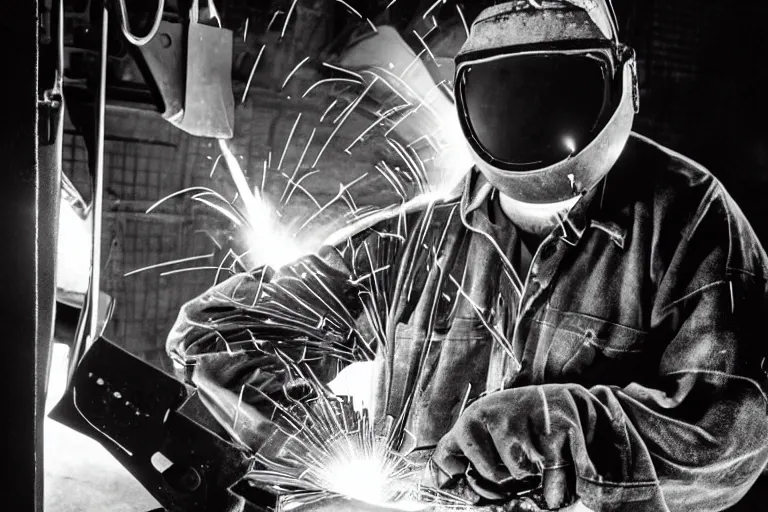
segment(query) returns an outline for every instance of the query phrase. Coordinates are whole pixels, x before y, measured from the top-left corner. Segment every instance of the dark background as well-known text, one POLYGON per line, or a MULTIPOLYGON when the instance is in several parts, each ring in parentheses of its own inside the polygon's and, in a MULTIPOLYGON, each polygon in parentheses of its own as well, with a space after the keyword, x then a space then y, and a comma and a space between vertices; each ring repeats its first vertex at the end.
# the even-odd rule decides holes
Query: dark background
MULTIPOLYGON (((768 113, 767 83, 768 41, 764 34, 768 5, 762 2, 737 2, 690 0, 615 0, 624 40, 637 49, 641 82, 641 111, 634 129, 702 163, 721 179, 745 212, 763 243, 768 239, 768 131, 764 122, 768 113)), ((206 253, 213 247, 203 231, 210 230, 213 214, 186 201, 171 202, 158 216, 143 215, 147 206, 166 194, 190 185, 215 185, 227 188, 220 172, 212 179, 209 172, 219 151, 212 140, 190 137, 159 118, 152 94, 113 25, 106 151, 106 206, 103 241, 103 288, 118 304, 106 335, 146 360, 168 369, 163 343, 180 305, 211 285, 214 275, 204 271, 161 277, 159 271, 123 277, 130 270, 154 263, 206 253)), ((343 47, 347 41, 370 28, 336 0, 299 0, 285 35, 281 40, 282 16, 266 31, 273 12, 291 10, 291 0, 218 0, 217 5, 225 26, 234 32, 233 84, 237 101, 234 147, 251 179, 258 181, 263 161, 281 152, 299 112, 303 117, 286 157, 287 166, 296 164, 312 128, 333 97, 318 93, 302 101, 300 93, 321 76, 317 61, 302 67, 284 91, 278 86, 303 56, 324 57, 343 47), (243 105, 239 103, 254 59, 263 44, 266 49, 243 105)), ((98 20, 85 9, 86 2, 69 2, 66 24, 70 86, 69 109, 64 142, 64 171, 88 198, 88 145, 89 99, 94 82, 91 50, 98 39, 98 20)), ((350 132, 330 147, 324 172, 306 182, 322 205, 337 193, 338 186, 369 170, 381 152, 374 142, 360 145, 350 156, 343 153, 344 145, 370 121, 363 116, 351 119, 350 132)), ((350 5, 377 24, 393 23, 416 52, 421 48, 412 31, 426 32, 422 14, 436 2, 399 0, 388 10, 383 9, 390 1, 348 1, 350 5)), ((453 0, 433 11, 440 28, 427 39, 437 57, 448 57, 464 33, 453 0)), ((389 204, 395 199, 379 179, 371 178, 354 191, 359 204, 389 204)), ((127 0, 135 33, 143 33, 155 10, 155 0, 127 0)), ((300 219, 314 207, 298 196, 284 215, 300 219)), ((266 186, 267 196, 279 196, 286 183, 273 171, 266 186)), ((469 21, 489 2, 464 1, 460 3, 469 21)), ((166 8, 168 19, 187 10, 186 3, 169 0, 166 8)), ((329 132, 321 126, 314 144, 323 143, 329 132)))

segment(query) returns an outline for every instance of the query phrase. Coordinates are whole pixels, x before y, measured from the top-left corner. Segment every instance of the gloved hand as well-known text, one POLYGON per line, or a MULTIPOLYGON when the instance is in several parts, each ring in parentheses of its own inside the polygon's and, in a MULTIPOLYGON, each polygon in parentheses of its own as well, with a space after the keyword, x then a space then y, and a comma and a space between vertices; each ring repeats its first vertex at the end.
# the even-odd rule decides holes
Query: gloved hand
POLYGON ((442 489, 449 489, 464 479, 479 497, 489 501, 508 501, 522 491, 521 485, 531 487, 529 482, 539 480, 543 486, 544 499, 548 508, 556 510, 573 502, 575 477, 571 458, 569 437, 581 435, 581 427, 573 421, 579 416, 571 410, 575 405, 563 391, 562 386, 532 386, 495 392, 479 399, 465 410, 452 429, 440 441, 427 468, 425 482, 442 489))

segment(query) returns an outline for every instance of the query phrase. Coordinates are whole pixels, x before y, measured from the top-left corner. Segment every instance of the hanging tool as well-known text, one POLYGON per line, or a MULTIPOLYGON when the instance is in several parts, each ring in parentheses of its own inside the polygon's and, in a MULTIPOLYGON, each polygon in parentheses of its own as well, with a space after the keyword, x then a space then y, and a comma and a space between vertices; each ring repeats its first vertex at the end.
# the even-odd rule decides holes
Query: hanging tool
POLYGON ((145 45, 141 46, 139 50, 156 85, 164 104, 163 118, 177 126, 184 116, 185 84, 186 69, 184 59, 184 26, 180 23, 161 21, 156 37, 155 37, 145 45))
MULTIPOLYGON (((231 31, 222 27, 213 0, 208 1, 210 17, 206 22, 216 20, 218 26, 214 27, 201 22, 199 0, 194 0, 189 15, 189 23, 186 28, 181 24, 158 20, 150 33, 153 37, 137 46, 158 89, 164 104, 163 118, 186 132, 196 136, 229 139, 234 135, 234 100, 231 77, 232 67, 233 35, 231 31)), ((124 22, 124 32, 131 43, 136 38, 126 31, 124 22)), ((119 0, 124 14, 123 0, 119 0)))
MULTIPOLYGON (((231 80, 233 43, 233 33, 229 30, 220 27, 212 27, 199 22, 199 0, 194 0, 191 10, 187 41, 186 82, 183 118, 175 125, 191 134, 205 137, 232 138, 234 127, 234 99, 231 80)), ((209 11, 215 13, 215 7, 209 11)), ((214 4, 209 0, 209 7, 214 4)))

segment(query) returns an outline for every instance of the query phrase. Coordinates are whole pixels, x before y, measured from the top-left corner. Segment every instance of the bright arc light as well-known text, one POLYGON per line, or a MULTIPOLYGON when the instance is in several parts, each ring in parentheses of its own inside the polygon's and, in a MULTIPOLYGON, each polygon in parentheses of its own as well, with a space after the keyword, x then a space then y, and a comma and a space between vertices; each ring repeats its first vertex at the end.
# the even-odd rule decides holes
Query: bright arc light
POLYGON ((243 257, 253 267, 263 264, 267 264, 273 267, 279 267, 292 262, 303 256, 304 252, 275 217, 274 211, 257 190, 249 187, 243 171, 225 140, 219 139, 219 145, 241 200, 245 207, 245 214, 248 224, 244 237, 249 250, 243 257))
POLYGON ((361 501, 374 504, 386 503, 387 499, 388 476, 381 460, 374 455, 347 460, 340 460, 328 468, 328 489, 333 492, 361 501))

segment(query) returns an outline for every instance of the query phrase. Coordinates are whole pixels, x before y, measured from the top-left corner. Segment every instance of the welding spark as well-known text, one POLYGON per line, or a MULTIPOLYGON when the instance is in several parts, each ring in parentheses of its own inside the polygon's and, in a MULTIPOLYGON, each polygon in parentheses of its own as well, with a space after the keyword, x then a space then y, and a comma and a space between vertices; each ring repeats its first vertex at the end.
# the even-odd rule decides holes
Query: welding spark
POLYGON ((215 160, 210 173, 209 178, 213 178, 213 176, 217 168, 219 162, 221 158, 221 154, 220 156, 219 154, 215 160))
POLYGON ((226 217, 237 226, 239 227, 243 225, 243 222, 237 216, 237 214, 227 209, 208 200, 202 198, 198 195, 192 197, 192 199, 204 204, 217 211, 226 217))
POLYGON ((293 76, 300 68, 303 65, 308 61, 310 57, 308 56, 307 56, 293 68, 284 81, 281 87, 281 90, 283 90, 289 81, 293 76))
POLYGON ((341 198, 349 210, 348 214, 354 214, 357 209, 356 205, 355 205, 351 195, 346 189, 342 194, 341 198))
POLYGON ((280 170, 282 169, 283 162, 290 146, 293 136, 302 116, 302 113, 299 113, 296 120, 293 125, 285 145, 280 159, 278 165, 277 169, 280 170))
POLYGON ((346 117, 349 112, 353 109, 356 108, 356 102, 354 101, 349 103, 346 107, 344 107, 337 117, 333 120, 332 124, 337 125, 342 118, 345 122, 346 121, 346 117))
POLYGON ((342 67, 330 64, 326 62, 323 62, 323 66, 342 72, 349 74, 361 81, 363 80, 363 78, 359 73, 346 69, 342 67))
POLYGON ((328 106, 320 118, 319 122, 322 123, 328 114, 338 102, 338 99, 334 99, 332 103, 328 106))
POLYGON ((263 53, 265 49, 266 45, 262 45, 262 46, 253 65, 249 75, 243 95, 241 100, 241 104, 244 103, 257 67, 261 59, 263 53))
POLYGON ((362 82, 361 80, 357 80, 348 78, 328 78, 319 80, 312 85, 306 90, 302 96, 304 98, 314 89, 318 86, 325 83, 338 82, 344 82, 356 84, 361 84, 362 82))
POLYGON ((293 0, 287 15, 281 32, 280 39, 282 39, 286 33, 287 27, 289 23, 297 3, 297 0, 293 0))
POLYGON ((426 19, 427 16, 441 4, 445 4, 447 0, 437 0, 432 6, 427 9, 423 15, 423 19, 426 19))
POLYGON ((464 14, 460 6, 457 3, 456 8, 457 10, 460 18, 462 22, 467 37, 469 37, 470 33, 470 31, 464 14))
POLYGON ((283 12, 284 11, 278 10, 274 12, 272 17, 266 28, 265 32, 269 32, 272 26, 280 14, 283 14, 283 12))
POLYGON ((282 176, 287 179, 290 184, 293 185, 293 188, 285 200, 285 204, 289 203, 292 196, 296 189, 300 190, 314 203, 317 208, 321 208, 321 206, 314 196, 306 188, 301 185, 301 182, 315 174, 319 173, 319 170, 314 170, 307 173, 296 181, 292 180, 292 178, 285 173, 281 173, 282 176))
POLYGON ((219 267, 211 266, 199 266, 197 267, 193 267, 178 269, 162 272, 159 276, 163 277, 175 274, 195 271, 206 270, 215 270, 219 267))
POLYGON ((171 261, 156 264, 136 269, 125 274, 123 277, 127 277, 133 275, 146 271, 166 266, 170 266, 182 263, 204 259, 212 258, 215 254, 213 253, 203 255, 186 258, 179 259, 171 261))
POLYGON ((263 197, 266 183, 266 178, 268 170, 268 161, 263 161, 263 167, 261 185, 260 189, 254 186, 254 195, 259 195, 263 197))
POLYGON ((336 0, 337 2, 342 4, 343 5, 349 10, 359 17, 361 19, 363 18, 361 14, 347 3, 343 0, 336 0))
POLYGON ((207 230, 195 230, 195 234, 199 234, 200 233, 205 234, 212 243, 220 250, 223 249, 221 245, 211 233, 207 230))
POLYGON ((381 162, 374 167, 384 176, 384 177, 392 186, 395 191, 400 197, 404 201, 406 196, 406 192, 405 187, 401 180, 397 176, 389 167, 385 162, 381 162))
POLYGON ((422 175, 421 170, 416 164, 416 163, 406 151, 400 143, 395 140, 387 138, 386 140, 391 147, 397 152, 400 157, 406 164, 408 168, 412 173, 416 180, 416 183, 419 189, 422 194, 426 192, 427 180, 426 175, 422 175))
POLYGON ((287 204, 286 195, 290 186, 290 182, 294 181, 300 169, 309 148, 310 147, 316 133, 316 128, 313 129, 307 142, 291 177, 280 199, 281 204, 284 200, 287 204))
POLYGON ((421 38, 426 39, 430 34, 431 36, 432 32, 438 28, 438 24, 437 20, 434 15, 431 18, 433 25, 421 38))
POLYGON ((145 212, 147 214, 151 213, 161 205, 173 198, 182 195, 195 191, 202 192, 212 195, 220 199, 225 201, 225 199, 219 194, 213 190, 207 187, 199 186, 195 186, 193 187, 189 187, 172 193, 162 198, 149 207, 145 212))
POLYGON ((414 30, 413 33, 418 39, 421 44, 427 52, 433 61, 438 67, 440 66, 431 50, 428 46, 423 37, 414 30))

